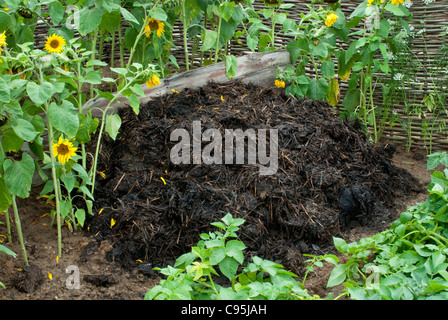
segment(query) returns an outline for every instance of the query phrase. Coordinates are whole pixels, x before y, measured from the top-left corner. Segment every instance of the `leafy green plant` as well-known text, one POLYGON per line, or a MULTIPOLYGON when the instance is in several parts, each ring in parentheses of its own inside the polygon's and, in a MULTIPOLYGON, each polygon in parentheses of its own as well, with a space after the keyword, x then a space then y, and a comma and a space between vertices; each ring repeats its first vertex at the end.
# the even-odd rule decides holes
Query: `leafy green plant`
MULTIPOLYGON (((92 214, 97 161, 102 135, 105 131, 115 140, 122 121, 117 114, 110 114, 110 106, 120 98, 126 98, 134 111, 138 114, 140 103, 138 97, 144 95, 141 84, 151 78, 151 85, 159 84, 158 71, 155 65, 147 64, 145 68, 132 60, 139 39, 143 36, 148 18, 139 23, 140 29, 125 68, 111 68, 112 72, 118 75, 118 79, 102 76, 98 69, 107 65, 103 61, 95 59, 94 52, 86 48, 83 39, 79 38, 66 39, 58 34, 49 35, 45 44, 44 50, 32 48, 32 43, 17 44, 15 49, 9 48, 9 43, 2 40, 3 49, 0 79, 2 86, 0 94, 1 106, 0 114, 4 120, 1 127, 2 147, 1 157, 2 173, 0 181, 2 208, 8 208, 12 203, 25 263, 27 259, 21 232, 18 211, 15 202, 16 197, 26 198, 29 194, 34 174, 37 171, 45 183, 40 196, 48 195, 49 200, 55 200, 55 208, 52 212, 52 217, 56 220, 58 232, 58 256, 62 254, 61 228, 63 223, 72 230, 83 226, 87 213, 92 214), (102 112, 101 120, 92 117, 92 101, 98 98, 110 100, 102 112), (98 141, 94 155, 87 155, 85 145, 99 128, 98 141), (112 84, 115 88, 114 93, 100 91, 96 86, 102 84, 112 84), (77 196, 85 199, 85 207, 75 207, 73 201, 77 196), (48 151, 44 147, 44 131, 48 138, 48 151), (85 85, 90 85, 89 96, 82 90, 85 85), (42 169, 48 169, 52 172, 50 180, 42 169), (87 167, 87 156, 92 156, 91 167, 87 167), (22 147, 26 143, 30 151, 23 151, 22 147), (80 156, 75 152, 81 150, 80 156)), ((97 7, 89 8, 87 17, 96 17, 97 7)), ((84 18, 80 17, 81 24, 85 23, 84 18)))
POLYGON ((180 299, 184 300, 191 299, 195 300, 224 299, 238 300, 255 299, 279 300, 284 299, 316 299, 317 297, 310 296, 300 283, 296 280, 297 276, 283 268, 280 264, 255 256, 246 265, 243 251, 246 247, 243 242, 239 241, 236 233, 244 222, 242 218, 234 218, 228 213, 220 221, 211 224, 221 230, 200 234, 201 239, 196 246, 192 247, 191 252, 179 256, 174 265, 155 269, 167 277, 147 292, 145 296, 145 300, 165 300, 180 299))
POLYGON ((376 143, 379 139, 377 121, 378 114, 381 114, 373 99, 378 79, 377 74, 389 74, 390 70, 387 48, 395 49, 394 43, 389 36, 391 28, 385 15, 391 15, 399 17, 399 22, 408 31, 409 26, 406 20, 410 15, 409 11, 403 4, 405 0, 394 0, 390 2, 382 0, 368 0, 359 4, 347 19, 341 10, 339 2, 316 8, 314 0, 309 7, 310 11, 307 15, 302 13, 294 33, 295 39, 289 42, 286 48, 290 53, 293 66, 278 70, 277 79, 289 83, 285 91, 297 97, 307 97, 318 100, 326 100, 335 107, 339 101, 339 81, 348 81, 348 89, 342 101, 343 109, 340 115, 345 118, 361 118, 365 124, 370 124, 373 129, 373 139, 376 143), (314 70, 314 76, 308 76, 308 69, 314 70), (360 28, 362 22, 365 27, 360 28))
MULTIPOLYGON (((371 237, 364 238, 357 242, 347 243, 342 239, 334 237, 334 244, 337 250, 347 257, 346 263, 331 262, 336 265, 330 275, 327 286, 332 287, 342 283, 345 287, 345 291, 352 299, 361 300, 397 300, 430 299, 448 299, 448 274, 447 270, 448 236, 448 168, 442 171, 434 171, 431 176, 431 182, 428 186, 429 195, 425 202, 408 207, 406 211, 402 212, 399 219, 392 223, 390 228, 371 237)), ((431 170, 440 165, 448 167, 448 155, 444 153, 434 153, 428 156, 428 169, 431 170)))

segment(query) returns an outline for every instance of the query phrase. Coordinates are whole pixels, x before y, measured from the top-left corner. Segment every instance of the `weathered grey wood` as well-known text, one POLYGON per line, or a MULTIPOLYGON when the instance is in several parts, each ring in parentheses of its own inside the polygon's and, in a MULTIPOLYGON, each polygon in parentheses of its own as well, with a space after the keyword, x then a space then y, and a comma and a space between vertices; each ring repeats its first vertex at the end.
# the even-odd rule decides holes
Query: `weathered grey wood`
MULTIPOLYGON (((141 86, 146 95, 140 98, 140 102, 144 104, 157 97, 172 93, 172 90, 181 90, 187 88, 198 88, 206 85, 211 81, 218 83, 223 83, 231 81, 226 75, 225 68, 225 62, 220 62, 215 64, 199 68, 172 76, 161 80, 161 85, 152 88, 148 88, 145 83, 141 86)), ((236 76, 231 80, 240 80, 246 83, 250 82, 262 86, 269 86, 274 85, 277 67, 284 67, 290 64, 290 57, 289 52, 282 50, 261 53, 251 53, 237 58, 237 71, 236 76)), ((100 117, 102 113, 99 109, 104 110, 109 103, 109 100, 101 98, 93 101, 88 107, 92 108, 92 115, 96 117, 100 117)), ((111 104, 111 112, 115 112, 121 107, 125 107, 127 101, 124 97, 120 97, 118 102, 111 104)))

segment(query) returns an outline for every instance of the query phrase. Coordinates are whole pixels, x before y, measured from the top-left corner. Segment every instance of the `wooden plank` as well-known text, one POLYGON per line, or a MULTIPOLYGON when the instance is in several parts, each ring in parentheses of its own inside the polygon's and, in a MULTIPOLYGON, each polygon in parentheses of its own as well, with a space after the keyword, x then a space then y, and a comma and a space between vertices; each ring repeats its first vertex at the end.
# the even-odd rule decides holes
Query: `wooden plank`
MULTIPOLYGON (((160 85, 149 89, 145 84, 141 85, 146 97, 140 97, 140 102, 144 104, 157 97, 172 93, 172 90, 181 90, 187 88, 195 89, 206 85, 211 81, 218 83, 225 83, 231 80, 226 76, 225 67, 225 62, 220 62, 215 64, 195 69, 162 79, 160 85)), ((250 82, 257 85, 264 86, 268 86, 273 85, 278 67, 286 67, 290 62, 290 57, 289 52, 282 50, 260 53, 251 53, 243 56, 237 57, 237 72, 235 76, 232 80, 240 80, 247 83, 250 82)), ((92 115, 95 117, 100 117, 102 113, 99 109, 104 110, 109 103, 108 99, 100 98, 91 102, 87 107, 92 108, 92 115)), ((111 104, 111 112, 117 112, 118 109, 126 106, 127 101, 124 97, 120 97, 118 102, 111 104)))

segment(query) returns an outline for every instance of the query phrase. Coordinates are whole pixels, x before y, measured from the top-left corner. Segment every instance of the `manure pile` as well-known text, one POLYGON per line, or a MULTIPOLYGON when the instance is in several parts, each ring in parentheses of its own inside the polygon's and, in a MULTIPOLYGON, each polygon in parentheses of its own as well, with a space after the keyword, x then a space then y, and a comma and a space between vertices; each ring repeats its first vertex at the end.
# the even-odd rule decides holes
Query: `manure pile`
MULTIPOLYGON (((158 98, 141 107, 139 115, 135 115, 130 108, 121 110, 122 126, 116 140, 104 138, 97 170, 105 172, 105 179, 98 176, 95 194, 97 210, 104 208, 101 214, 88 219, 90 230, 99 239, 109 239, 115 248, 109 252, 109 258, 130 269, 138 266, 137 258, 156 267, 170 264, 199 240, 199 234, 216 229, 209 224, 219 220, 228 212, 247 221, 239 231, 240 238, 247 246, 246 253, 275 261, 296 272, 303 269, 303 253, 312 253, 314 248, 331 244, 332 238, 354 223, 368 224, 385 218, 395 199, 420 190, 417 181, 407 172, 390 164, 395 148, 389 145, 373 146, 367 139, 358 122, 344 122, 334 115, 332 107, 324 102, 304 99, 299 101, 286 95, 278 88, 263 88, 237 82, 224 84, 211 84, 197 90, 188 89, 158 98), (193 121, 201 121, 202 131, 210 128, 219 129, 224 138, 224 129, 278 129, 278 171, 273 175, 260 175, 258 164, 173 164, 170 158, 170 151, 179 141, 170 141, 170 134, 175 129, 184 129, 192 133, 193 121), (112 228, 110 224, 113 217, 116 223, 112 228)), ((211 142, 202 142, 203 147, 211 142)))

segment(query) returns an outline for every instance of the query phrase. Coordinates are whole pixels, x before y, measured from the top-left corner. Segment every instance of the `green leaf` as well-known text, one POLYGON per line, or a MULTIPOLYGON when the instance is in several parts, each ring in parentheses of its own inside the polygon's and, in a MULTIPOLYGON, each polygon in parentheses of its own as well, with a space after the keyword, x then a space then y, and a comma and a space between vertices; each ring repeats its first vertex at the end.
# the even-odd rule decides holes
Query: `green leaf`
POLYGON ((62 175, 61 175, 60 179, 64 184, 65 187, 69 193, 72 191, 75 186, 76 180, 76 178, 71 171, 69 171, 62 175))
POLYGON ((232 17, 235 4, 233 1, 225 1, 218 9, 220 17, 227 21, 232 17))
POLYGON ((225 257, 219 264, 219 269, 230 281, 235 275, 239 265, 237 261, 234 258, 230 257, 225 257))
POLYGON ((214 240, 209 240, 205 242, 205 244, 207 248, 224 247, 225 244, 224 241, 223 241, 219 239, 212 239, 214 240))
POLYGON ((90 141, 91 139, 91 134, 95 132, 96 131, 99 124, 99 119, 97 118, 92 118, 91 115, 86 115, 82 113, 78 113, 79 121, 79 125, 78 130, 76 134, 76 140, 80 143, 86 143, 90 141))
POLYGON ((47 82, 43 82, 43 83, 39 85, 33 82, 28 82, 26 89, 28 95, 33 102, 38 105, 42 105, 47 102, 49 98, 53 95, 54 91, 53 85, 51 83, 47 82))
POLYGON ((77 221, 83 228, 86 217, 86 214, 84 209, 78 208, 75 213, 75 217, 77 221))
POLYGON ((242 251, 247 247, 241 241, 235 240, 231 240, 227 242, 225 250, 227 256, 233 257, 236 260, 241 264, 243 264, 244 260, 244 255, 242 251))
POLYGON ((157 7, 155 7, 148 11, 148 15, 153 18, 162 21, 166 21, 168 17, 167 16, 166 12, 161 8, 157 7))
POLYGON ((234 78, 237 72, 237 60, 235 56, 233 55, 227 55, 225 58, 226 74, 229 79, 230 79, 234 78))
POLYGON ((333 78, 335 74, 335 66, 333 60, 330 60, 322 62, 321 67, 322 76, 327 79, 333 78))
POLYGON ((327 93, 328 87, 328 83, 322 78, 318 79, 320 80, 314 79, 311 80, 309 86, 309 95, 311 99, 317 100, 321 100, 325 99, 327 93))
POLYGON ((82 193, 90 198, 90 199, 94 200, 94 198, 89 189, 85 186, 81 186, 79 189, 82 193))
POLYGON ((129 71, 125 68, 110 68, 110 70, 114 72, 122 75, 126 75, 128 72, 129 71))
POLYGON ((64 15, 64 8, 61 2, 57 1, 53 1, 55 2, 51 2, 48 6, 49 12, 52 22, 55 26, 59 25, 63 19, 64 15))
POLYGON ((121 6, 120 11, 124 19, 130 22, 132 22, 138 25, 139 25, 139 23, 137 19, 136 19, 134 15, 133 15, 128 11, 124 8, 122 7, 121 6))
POLYGON ((247 35, 246 38, 247 45, 252 52, 256 52, 255 51, 258 44, 259 38, 257 36, 253 36, 247 35))
POLYGON ((445 222, 445 223, 448 222, 448 204, 446 204, 434 215, 434 219, 438 221, 445 222))
POLYGON ((49 121, 54 128, 65 134, 68 138, 72 138, 76 136, 79 126, 79 118, 77 113, 77 109, 74 107, 72 103, 67 100, 63 100, 61 105, 57 105, 56 103, 52 102, 49 107, 47 115, 49 121))
POLYGON ((333 237, 333 242, 335 247, 339 252, 343 253, 347 252, 347 244, 345 240, 341 238, 335 237, 333 237))
POLYGON ((1 140, 4 152, 18 152, 21 148, 23 145, 24 141, 22 138, 18 137, 14 131, 15 130, 8 130, 4 132, 1 140))
POLYGON ((130 95, 126 97, 128 98, 131 108, 133 109, 134 113, 138 115, 139 114, 140 102, 139 98, 134 94, 130 94, 130 95))
POLYGON ((391 3, 388 3, 385 7, 384 9, 394 14, 395 15, 400 17, 405 16, 409 16, 410 14, 410 13, 404 6, 400 5, 398 5, 398 6, 391 3))
POLYGON ((102 83, 102 81, 101 77, 97 71, 91 70, 87 72, 86 77, 84 81, 91 84, 97 85, 102 83))
POLYGON ((99 27, 101 23, 104 10, 100 8, 96 7, 91 8, 85 7, 79 11, 79 19, 75 19, 75 23, 78 22, 77 28, 80 34, 84 36, 95 31, 99 27))
POLYGON ((33 141, 39 133, 39 132, 35 131, 35 129, 33 125, 28 121, 24 119, 20 119, 11 118, 12 129, 13 129, 17 136, 21 138, 26 141, 33 141))
POLYGON ((11 194, 18 196, 22 198, 27 198, 29 194, 31 188, 33 175, 35 170, 35 166, 34 161, 31 156, 27 153, 22 153, 22 160, 18 161, 13 161, 10 159, 6 159, 4 162, 4 173, 5 185, 11 194))
POLYGON ((203 31, 202 35, 202 39, 203 43, 200 50, 203 52, 207 51, 213 48, 216 44, 216 43, 218 36, 217 32, 215 31, 209 30, 207 29, 203 31))
POLYGON ((2 176, 0 179, 0 211, 3 212, 7 210, 10 206, 12 203, 12 201, 11 196, 9 191, 6 187, 4 178, 2 176))
POLYGON ((130 88, 134 93, 142 97, 145 97, 145 93, 141 85, 137 84, 136 84, 130 88))
POLYGON ((11 250, 3 245, 0 244, 0 252, 6 254, 10 255, 14 257, 16 257, 16 253, 11 250))
POLYGON ((320 42, 316 45, 312 44, 310 44, 310 53, 314 56, 323 59, 327 58, 328 54, 328 49, 326 45, 322 42, 320 42))
POLYGON ((0 78, 0 102, 9 103, 11 99, 10 95, 10 91, 8 83, 2 78, 0 78))
POLYGON ((178 268, 179 267, 184 268, 184 269, 194 261, 197 257, 197 255, 191 252, 190 253, 186 253, 178 257, 175 262, 174 267, 178 268))
POLYGON ((112 11, 112 12, 104 14, 101 22, 100 27, 106 31, 112 34, 117 30, 119 26, 121 21, 121 17, 119 12, 117 11, 112 11))
POLYGON ((226 250, 222 247, 216 247, 212 252, 209 258, 210 265, 216 265, 220 263, 226 256, 226 250))
POLYGON ((70 212, 71 212, 72 208, 72 204, 71 202, 66 200, 62 200, 60 203, 60 212, 61 216, 65 221, 65 219, 70 212))
POLYGON ((75 163, 72 165, 72 169, 77 172, 79 177, 84 181, 89 184, 90 180, 89 176, 87 172, 83 166, 77 163, 75 163))
POLYGON ((106 117, 106 122, 105 129, 112 139, 115 140, 121 126, 122 121, 121 120, 120 116, 117 114, 108 114, 106 117))
POLYGON ((327 288, 336 286, 342 283, 346 278, 346 267, 344 264, 340 264, 336 266, 335 266, 332 271, 328 280, 327 284, 327 288))

